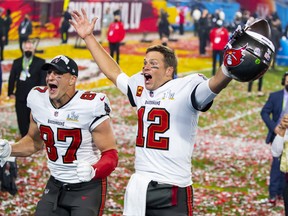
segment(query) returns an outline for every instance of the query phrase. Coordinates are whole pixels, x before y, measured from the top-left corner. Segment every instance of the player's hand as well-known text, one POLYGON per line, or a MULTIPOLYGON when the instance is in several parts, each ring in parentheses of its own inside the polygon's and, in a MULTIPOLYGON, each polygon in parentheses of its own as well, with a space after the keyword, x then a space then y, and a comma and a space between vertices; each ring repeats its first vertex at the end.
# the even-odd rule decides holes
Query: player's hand
POLYGON ((91 164, 85 161, 78 161, 76 160, 72 162, 77 165, 77 175, 80 181, 83 182, 87 182, 94 178, 95 174, 96 174, 96 170, 90 165, 91 164))
MULTIPOLYGON (((225 65, 224 62, 221 66, 221 69, 224 75, 230 78, 234 78, 233 77, 231 74, 231 73, 225 65)), ((236 31, 235 29, 230 38, 230 39, 233 38, 237 36, 235 35, 242 33, 240 32, 244 30, 242 28, 239 24, 236 29, 236 31)), ((224 49, 225 52, 224 53, 223 59, 227 57, 225 57, 226 53, 226 49, 227 50, 232 48, 231 41, 232 40, 229 40, 229 41, 226 45, 224 49)))
MULTIPOLYGON (((221 69, 224 75, 230 78, 233 78, 233 75, 232 77, 231 73, 225 65, 226 64, 222 64, 221 67, 221 69)), ((236 37, 234 36, 238 34, 242 31, 242 28, 239 24, 232 34, 232 36, 230 38, 236 37)), ((224 50, 231 49, 232 47, 232 46, 230 42, 230 40, 226 45, 224 50)), ((224 59, 226 54, 224 51, 224 54, 223 59, 224 59)))
POLYGON ((10 94, 12 95, 9 95, 9 99, 15 99, 15 95, 14 94, 10 94))
POLYGON ((223 64, 222 63, 221 68, 222 72, 226 77, 233 78, 230 72, 229 72, 227 67, 223 64))
POLYGON ((12 151, 11 146, 8 141, 4 139, 0 139, 0 158, 5 158, 10 157, 11 151, 12 151))
POLYGON ((86 12, 82 7, 81 12, 82 10, 82 15, 77 11, 73 11, 71 14, 74 19, 75 20, 69 20, 70 24, 74 27, 79 36, 83 39, 85 39, 88 35, 92 35, 94 30, 95 24, 98 18, 94 17, 90 23, 89 21, 86 12))
POLYGON ((288 127, 288 114, 285 114, 281 120, 280 125, 283 127, 281 128, 287 129, 288 127))

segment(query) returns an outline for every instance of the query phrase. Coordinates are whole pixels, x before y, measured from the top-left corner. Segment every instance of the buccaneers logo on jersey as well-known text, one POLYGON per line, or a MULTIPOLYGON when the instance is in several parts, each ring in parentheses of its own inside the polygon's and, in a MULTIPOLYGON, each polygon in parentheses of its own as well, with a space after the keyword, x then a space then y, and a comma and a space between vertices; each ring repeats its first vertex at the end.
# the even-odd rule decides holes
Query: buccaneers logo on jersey
POLYGON ((237 49, 231 48, 233 49, 227 49, 224 54, 224 65, 227 67, 235 67, 239 65, 243 62, 244 58, 245 55, 243 53, 244 49, 245 51, 247 47, 247 43, 246 45, 237 49))

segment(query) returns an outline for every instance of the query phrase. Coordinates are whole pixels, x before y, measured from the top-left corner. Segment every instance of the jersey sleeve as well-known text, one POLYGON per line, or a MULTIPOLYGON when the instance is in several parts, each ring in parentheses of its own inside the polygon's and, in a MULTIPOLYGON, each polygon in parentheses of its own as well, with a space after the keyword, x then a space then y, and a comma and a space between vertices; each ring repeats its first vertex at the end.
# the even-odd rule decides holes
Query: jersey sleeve
POLYGON ((144 78, 142 74, 141 76, 141 72, 138 73, 132 76, 128 79, 128 86, 127 95, 130 103, 132 107, 137 107, 136 100, 137 102, 136 97, 139 97, 142 93, 144 89, 145 84, 144 82, 144 78))
MULTIPOLYGON (((43 102, 45 99, 43 98, 46 98, 47 90, 48 89, 47 86, 35 86, 37 87, 33 87, 28 94, 27 99, 27 108, 28 106, 31 110, 31 114, 34 120, 36 119, 34 117, 38 115, 40 111, 39 110, 40 107, 43 106, 43 102)), ((43 113, 39 114, 42 115, 42 114, 43 113)))
POLYGON ((199 84, 197 86, 194 90, 191 95, 191 99, 193 107, 197 110, 204 112, 206 111, 212 106, 213 100, 217 95, 218 94, 213 93, 210 88, 209 85, 209 81, 207 80, 203 82, 202 82, 199 84))
POLYGON ((45 85, 45 87, 43 86, 35 86, 37 87, 33 87, 28 94, 27 99, 27 107, 29 107, 32 111, 33 103, 34 105, 35 101, 38 101, 38 98, 42 96, 38 94, 40 93, 44 94, 46 92, 47 88, 45 85))
POLYGON ((107 119, 110 118, 110 114, 111 110, 110 102, 108 98, 105 94, 101 93, 97 93, 97 97, 95 101, 96 102, 96 106, 94 106, 95 108, 93 112, 93 119, 90 124, 90 131, 92 131, 100 124, 107 119))
POLYGON ((123 94, 127 95, 128 91, 128 81, 129 77, 124 73, 120 73, 122 74, 119 74, 116 80, 116 83, 117 87, 123 94))

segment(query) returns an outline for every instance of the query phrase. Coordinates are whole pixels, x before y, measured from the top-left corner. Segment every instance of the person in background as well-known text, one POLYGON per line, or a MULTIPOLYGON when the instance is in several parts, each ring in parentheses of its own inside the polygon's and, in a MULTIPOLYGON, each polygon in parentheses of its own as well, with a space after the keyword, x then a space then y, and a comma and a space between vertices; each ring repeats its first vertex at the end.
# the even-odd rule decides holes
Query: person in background
POLYGON ((274 140, 273 139, 271 150, 273 157, 281 158, 280 161, 280 169, 284 174, 285 172, 285 184, 283 192, 284 205, 285 211, 285 216, 288 216, 288 114, 285 114, 280 121, 280 122, 277 126, 277 134, 274 140))
POLYGON ((2 75, 2 62, 0 59, 0 96, 2 93, 2 84, 3 80, 2 75))
POLYGON ((11 14, 11 10, 9 9, 6 10, 6 15, 4 19, 5 27, 5 45, 8 45, 9 41, 9 33, 12 22, 11 14))
POLYGON ((116 61, 119 65, 120 57, 120 51, 121 41, 124 39, 125 35, 125 30, 123 24, 120 19, 122 18, 117 14, 119 13, 114 13, 114 21, 111 23, 110 23, 107 36, 107 39, 109 43, 110 54, 113 59, 116 53, 116 61))
POLYGON ((280 47, 281 49, 281 44, 280 42, 283 35, 281 31, 279 29, 279 25, 282 25, 280 24, 282 23, 278 24, 278 22, 273 22, 272 20, 270 24, 271 28, 271 33, 272 37, 271 39, 274 45, 275 45, 275 49, 276 51, 274 56, 273 57, 272 69, 275 70, 276 70, 276 65, 277 65, 276 61, 277 55, 279 51, 280 47))
POLYGON ((122 21, 122 6, 121 3, 117 9, 113 11, 113 15, 115 16, 119 16, 121 18, 118 20, 122 21))
MULTIPOLYGON (((266 139, 267 144, 271 145, 275 137, 279 132, 279 127, 277 127, 282 118, 284 114, 288 113, 288 71, 283 76, 281 83, 284 87, 284 88, 278 91, 270 93, 268 99, 263 107, 261 111, 261 116, 268 129, 268 133, 266 139)), ((273 156, 270 173, 269 194, 268 203, 274 206, 276 205, 277 199, 282 198, 284 184, 285 182, 285 178, 284 174, 280 170, 280 162, 279 157, 275 157, 273 156)))
POLYGON ((6 162, 6 158, 10 156, 19 157, 29 157, 33 154, 46 148, 46 153, 48 166, 51 175, 43 192, 41 200, 37 203, 35 216, 49 216, 53 215, 64 216, 70 215, 95 216, 101 216, 103 213, 106 199, 107 187, 107 178, 114 170, 118 163, 118 153, 116 149, 116 142, 110 118, 110 103, 106 95, 101 93, 76 89, 76 84, 78 76, 78 67, 75 61, 68 56, 60 55, 53 58, 51 62, 45 64, 41 67, 43 74, 47 74, 46 78, 47 86, 37 86, 31 89, 27 98, 27 105, 31 110, 29 132, 21 139, 15 143, 11 144, 6 140, 0 139, 0 161, 2 165, 6 162))
POLYGON ((215 75, 216 70, 217 58, 219 62, 219 66, 222 65, 223 61, 224 49, 229 40, 229 30, 224 27, 223 26, 223 21, 219 19, 216 22, 217 27, 213 28, 210 32, 209 36, 210 40, 210 43, 212 47, 212 75, 215 75))
POLYGON ((1 8, 0 6, 0 61, 3 61, 4 59, 4 53, 5 37, 6 30, 5 26, 5 22, 3 18, 2 17, 3 11, 4 13, 4 8, 1 8))
POLYGON ((180 35, 184 35, 184 31, 185 17, 185 13, 184 8, 181 8, 179 12, 179 33, 180 35))
POLYGON ((105 14, 103 14, 101 30, 100 42, 102 43, 106 41, 107 41, 107 34, 109 26, 113 21, 113 16, 110 11, 110 9, 108 6, 105 11, 105 14))
POLYGON ((198 35, 199 27, 199 20, 201 16, 201 11, 197 8, 193 9, 195 10, 191 10, 191 15, 193 19, 194 28, 193 31, 193 35, 197 37, 200 35, 198 35))
POLYGON ((30 35, 32 34, 32 23, 30 19, 30 17, 28 13, 26 13, 24 19, 20 24, 18 28, 19 40, 19 45, 22 55, 23 53, 23 42, 28 40, 30 35))
MULTIPOLYGON (((254 20, 254 17, 252 16, 250 11, 246 9, 242 9, 244 10, 241 10, 242 16, 242 23, 245 25, 248 21, 249 23, 249 19, 250 21, 252 17, 254 20)), ((237 29, 237 26, 236 27, 237 29)))
POLYGON ((66 8, 68 9, 64 11, 61 18, 60 23, 61 42, 62 44, 66 44, 68 41, 68 35, 69 37, 68 31, 70 27, 69 19, 70 20, 72 18, 70 13, 69 12, 69 8, 66 8))
POLYGON ((168 14, 165 10, 161 8, 160 11, 160 12, 157 23, 158 30, 160 41, 164 35, 165 36, 169 39, 170 35, 170 24, 168 18, 168 14))
POLYGON ((200 56, 206 56, 206 51, 207 41, 209 41, 209 33, 210 29, 209 18, 209 13, 207 9, 204 9, 201 14, 201 16, 198 22, 198 26, 199 26, 198 30, 199 46, 199 52, 200 56))
MULTIPOLYGON (((264 96, 264 93, 262 91, 263 82, 263 78, 264 76, 260 77, 258 80, 257 95, 259 97, 264 96)), ((255 81, 252 81, 248 82, 248 96, 251 96, 252 95, 252 91, 253 83, 255 81)))
MULTIPOLYGON (((12 66, 9 77, 8 84, 8 96, 13 99, 15 99, 15 108, 17 119, 18 127, 22 138, 27 134, 29 126, 30 118, 30 108, 27 107, 27 96, 29 92, 34 86, 41 85, 46 85, 45 76, 44 72, 41 71, 41 68, 45 61, 44 59, 34 56, 35 50, 34 44, 32 40, 28 40, 23 43, 23 53, 22 57, 18 58, 13 61, 12 66)), ((15 195, 17 191, 17 186, 15 182, 16 181, 18 169, 17 168, 17 161, 14 157, 14 159, 6 163, 2 170, 10 169, 10 175, 2 178, 3 179, 10 177, 10 184, 6 184, 5 189, 13 195, 15 195)))
POLYGON ((238 10, 235 14, 233 21, 229 24, 228 28, 229 32, 234 32, 237 28, 239 26, 244 26, 245 22, 244 24, 242 18, 242 13, 239 11, 238 10))
POLYGON ((27 134, 29 128, 30 116, 30 108, 27 107, 27 96, 29 92, 33 87, 41 85, 46 85, 45 77, 46 77, 45 73, 40 69, 46 61, 42 58, 35 56, 35 45, 32 40, 28 40, 23 43, 23 55, 19 58, 15 59, 12 64, 8 82, 8 96, 11 98, 15 98, 15 107, 17 118, 18 125, 20 132, 22 138, 27 134))

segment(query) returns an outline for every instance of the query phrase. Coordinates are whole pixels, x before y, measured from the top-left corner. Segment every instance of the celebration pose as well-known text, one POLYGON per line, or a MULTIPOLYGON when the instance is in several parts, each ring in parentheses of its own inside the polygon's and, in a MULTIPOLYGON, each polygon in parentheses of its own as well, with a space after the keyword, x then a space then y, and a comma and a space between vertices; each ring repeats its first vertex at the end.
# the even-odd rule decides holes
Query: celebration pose
MULTIPOLYGON (((93 31, 97 18, 89 22, 86 12, 82 8, 82 15, 77 10, 72 13, 73 20, 69 21, 83 40, 101 70, 129 99, 132 106, 137 107, 138 117, 138 129, 136 138, 135 163, 135 172, 131 177, 125 192, 124 205, 124 215, 163 215, 168 216, 193 214, 193 197, 191 163, 191 159, 196 137, 199 113, 207 110, 211 107, 214 97, 223 90, 233 78, 242 81, 246 81, 257 78, 267 70, 270 63, 269 59, 260 60, 259 64, 252 64, 249 59, 256 57, 246 49, 239 49, 251 40, 251 46, 264 37, 254 31, 254 38, 244 29, 239 30, 227 48, 224 58, 224 63, 213 77, 208 80, 202 74, 194 74, 181 78, 173 79, 173 75, 177 70, 177 59, 174 52, 166 46, 160 45, 149 47, 144 58, 144 64, 141 72, 129 77, 124 73, 118 65, 98 42, 94 36, 93 31), (242 64, 237 64, 231 56, 236 54, 239 61, 243 58, 242 64), (246 41, 244 45, 239 41, 243 41, 243 36, 246 41), (245 66, 250 65, 249 71, 245 66)), ((267 53, 267 59, 273 52, 273 45, 266 37, 264 45, 258 42, 263 54, 267 53)), ((266 27, 267 22, 261 21, 259 25, 266 27)))
POLYGON ((67 216, 71 215, 100 216, 103 212, 107 187, 107 176, 116 168, 118 161, 118 154, 116 150, 116 143, 112 129, 109 116, 110 110, 109 100, 105 94, 87 91, 76 90, 76 84, 78 73, 78 67, 75 61, 65 55, 61 55, 55 57, 51 62, 43 65, 42 69, 47 71, 46 81, 48 86, 38 86, 33 88, 30 92, 27 99, 27 104, 31 109, 29 133, 16 143, 11 145, 5 140, 0 139, 0 159, 2 166, 8 156, 23 157, 27 157, 45 148, 47 156, 49 169, 51 174, 43 194, 42 199, 38 202, 35 215, 56 215, 67 216))

